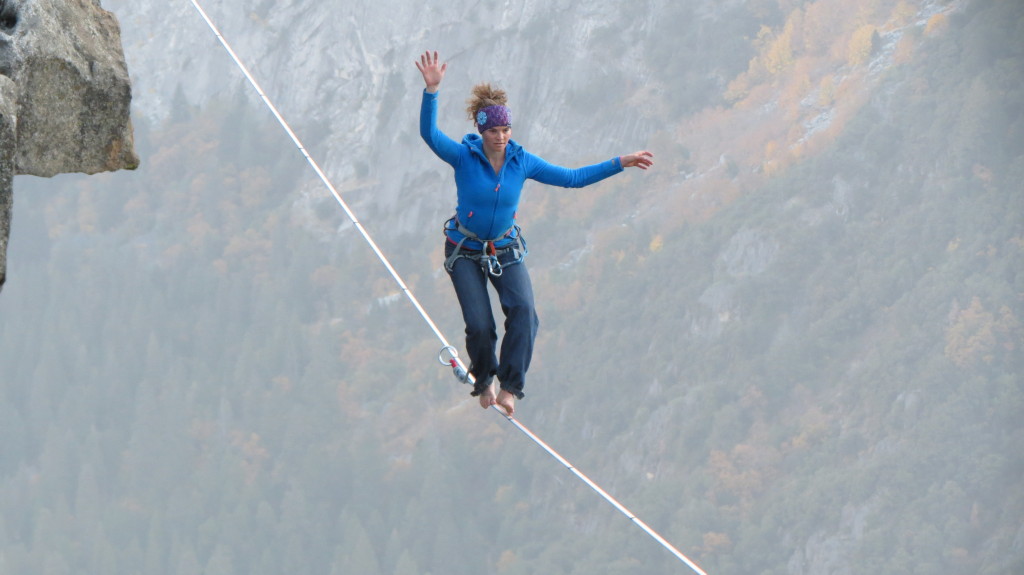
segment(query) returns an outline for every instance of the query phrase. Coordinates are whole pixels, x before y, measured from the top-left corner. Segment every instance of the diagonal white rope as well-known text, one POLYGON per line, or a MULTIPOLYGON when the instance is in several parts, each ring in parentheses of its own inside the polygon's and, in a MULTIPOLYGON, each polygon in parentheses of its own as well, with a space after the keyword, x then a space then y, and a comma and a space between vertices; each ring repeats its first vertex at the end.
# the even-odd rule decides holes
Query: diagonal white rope
POLYGON ((702 569, 651 528, 584 474, 573 466, 564 458, 528 429, 516 420, 508 416, 495 405, 494 409, 497 410, 526 435, 572 472, 592 489, 675 556, 697 573, 701 575, 707 575, 702 569))
MULTIPOLYGON (((190 0, 193 5, 249 82, 321 180, 340 205, 348 217, 409 300, 443 345, 445 349, 454 350, 437 326, 370 235, 358 220, 341 195, 266 94, 197 0, 190 0)), ((570 471, 676 557, 700 575, 708 574, 620 503, 517 420, 509 416, 500 407, 494 406, 495 410, 570 471)), ((452 359, 464 370, 464 365, 452 350, 452 359)))
POLYGON ((194 6, 252 86, 321 180, 337 201, 356 228, 428 325, 445 346, 449 345, 442 333, 410 290, 376 243, 358 220, 353 212, 324 172, 283 117, 213 22, 196 0, 190 0, 194 6))

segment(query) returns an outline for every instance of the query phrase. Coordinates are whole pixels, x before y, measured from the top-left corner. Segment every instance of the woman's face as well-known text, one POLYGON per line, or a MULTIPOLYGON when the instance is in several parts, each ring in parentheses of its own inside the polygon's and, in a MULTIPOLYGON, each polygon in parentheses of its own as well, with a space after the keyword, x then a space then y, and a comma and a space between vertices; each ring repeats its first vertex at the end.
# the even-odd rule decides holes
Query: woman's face
POLYGON ((489 155, 495 153, 504 155, 505 149, 511 137, 512 130, 510 126, 495 126, 484 131, 482 135, 485 152, 489 155))

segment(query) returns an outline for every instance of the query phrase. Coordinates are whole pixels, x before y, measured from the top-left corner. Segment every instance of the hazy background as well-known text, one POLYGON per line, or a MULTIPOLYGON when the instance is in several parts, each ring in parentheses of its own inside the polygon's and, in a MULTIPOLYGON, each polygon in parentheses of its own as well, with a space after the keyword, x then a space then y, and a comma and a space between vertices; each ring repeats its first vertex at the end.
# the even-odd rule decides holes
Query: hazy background
MULTIPOLYGON (((492 80, 508 90, 516 117, 514 139, 550 161, 575 167, 647 147, 657 155, 652 172, 632 171, 581 191, 528 185, 520 210, 543 325, 520 419, 711 574, 1018 574, 1024 571, 1024 189, 1024 4, 1016 0, 641 1, 469 2, 207 1, 206 8, 449 338, 461 344, 461 318, 442 265, 440 225, 455 207, 451 173, 419 139, 417 121, 422 81, 412 62, 426 49, 437 49, 450 66, 442 91, 440 127, 455 138, 472 129, 462 110, 472 84, 492 80)), ((8 276, 0 311, 0 574, 44 573, 461 575, 685 573, 689 570, 493 412, 481 410, 436 358, 439 345, 224 52, 189 1, 105 0, 120 20, 134 88, 139 170, 98 176, 17 177, 8 276)))

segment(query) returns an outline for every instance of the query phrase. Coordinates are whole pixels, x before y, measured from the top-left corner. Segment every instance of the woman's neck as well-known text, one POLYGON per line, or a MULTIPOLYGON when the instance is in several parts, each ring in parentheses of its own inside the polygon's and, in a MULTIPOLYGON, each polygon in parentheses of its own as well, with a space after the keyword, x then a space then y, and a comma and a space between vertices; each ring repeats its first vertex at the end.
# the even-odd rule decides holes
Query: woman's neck
POLYGON ((505 149, 495 151, 489 150, 485 148, 484 151, 486 157, 496 173, 500 171, 505 159, 505 149))

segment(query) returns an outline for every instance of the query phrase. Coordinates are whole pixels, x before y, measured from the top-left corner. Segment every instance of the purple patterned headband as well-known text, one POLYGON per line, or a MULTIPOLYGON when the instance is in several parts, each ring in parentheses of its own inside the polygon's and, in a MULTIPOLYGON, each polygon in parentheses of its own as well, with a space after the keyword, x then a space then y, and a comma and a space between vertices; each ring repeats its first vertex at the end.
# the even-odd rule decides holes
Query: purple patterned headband
POLYGON ((479 132, 482 133, 493 127, 500 126, 511 126, 512 115, 510 109, 503 105, 492 105, 483 108, 476 114, 476 122, 479 132))

